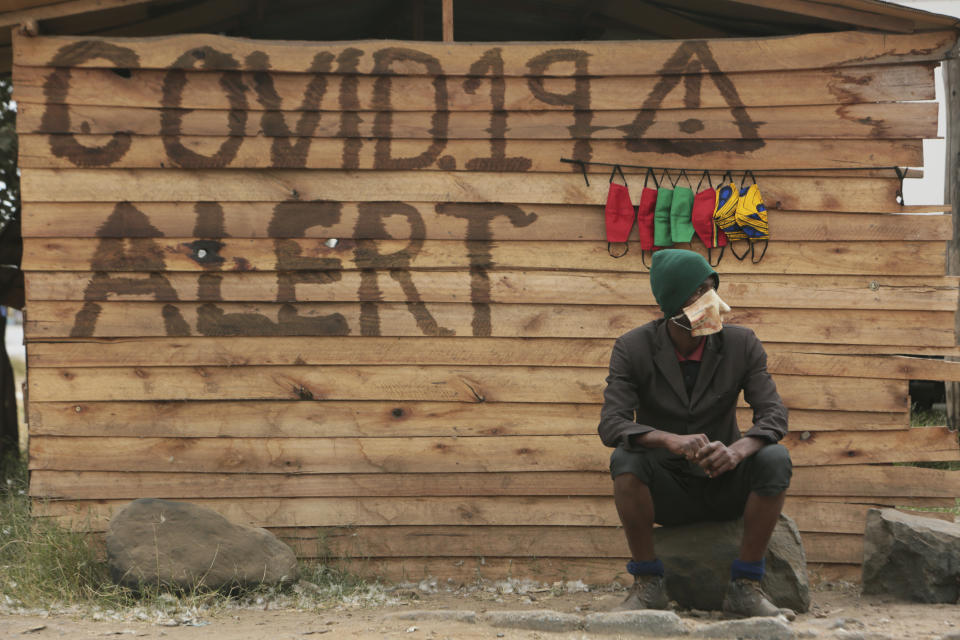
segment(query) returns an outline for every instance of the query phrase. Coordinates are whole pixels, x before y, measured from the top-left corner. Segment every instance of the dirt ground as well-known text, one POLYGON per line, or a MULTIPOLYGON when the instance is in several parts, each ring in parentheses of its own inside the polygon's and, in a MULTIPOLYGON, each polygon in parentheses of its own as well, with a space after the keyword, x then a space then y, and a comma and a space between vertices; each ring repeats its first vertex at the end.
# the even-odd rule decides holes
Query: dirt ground
MULTIPOLYGON (((394 617, 399 611, 453 609, 482 612, 512 609, 541 609, 584 614, 607 610, 624 597, 624 591, 600 590, 558 592, 547 588, 524 588, 525 593, 503 593, 503 586, 425 593, 415 585, 407 588, 392 588, 370 597, 354 597, 315 611, 297 610, 292 602, 262 599, 237 607, 231 606, 161 615, 155 611, 98 612, 10 613, 0 616, 0 638, 73 638, 123 636, 180 639, 281 640, 324 635, 329 638, 478 639, 514 638, 523 639, 564 639, 600 637, 582 632, 556 633, 494 628, 481 623, 400 620, 394 617)), ((814 637, 877 640, 884 638, 938 639, 951 634, 960 634, 960 605, 925 605, 896 602, 885 598, 860 596, 858 586, 847 583, 827 583, 814 589, 812 610, 791 624, 800 637, 814 637)), ((717 613, 677 611, 692 626, 720 620, 717 613)))

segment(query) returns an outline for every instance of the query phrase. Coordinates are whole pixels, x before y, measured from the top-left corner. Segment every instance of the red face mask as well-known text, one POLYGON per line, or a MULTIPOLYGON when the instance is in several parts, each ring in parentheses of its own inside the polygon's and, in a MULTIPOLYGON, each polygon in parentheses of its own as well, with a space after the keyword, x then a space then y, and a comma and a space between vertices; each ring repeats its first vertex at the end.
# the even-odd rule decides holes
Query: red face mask
POLYGON ((653 188, 644 187, 637 210, 637 218, 641 249, 643 251, 653 251, 655 246, 654 239, 654 211, 658 193, 657 189, 653 188))
POLYGON ((611 243, 627 243, 636 217, 636 212, 631 201, 624 174, 619 166, 615 166, 611 174, 608 195, 605 210, 606 235, 608 243, 608 253, 613 257, 622 257, 628 250, 628 246, 620 254, 615 254, 611 249, 611 243), (614 176, 618 171, 624 181, 623 185, 613 183, 614 176))
MULTIPOLYGON (((710 184, 707 189, 700 191, 695 195, 691 217, 693 225, 697 235, 708 250, 708 262, 716 268, 722 258, 728 240, 723 230, 719 228, 714 217, 714 213, 716 206, 716 191, 710 184), (719 247, 723 248, 715 264, 712 258, 712 249, 719 247)), ((704 177, 708 178, 709 185, 709 175, 704 171, 704 177)))
POLYGON ((611 183, 609 189, 605 210, 606 236, 608 242, 627 242, 633 225, 635 215, 628 189, 625 185, 611 183))
POLYGON ((724 247, 727 243, 727 238, 723 231, 716 225, 713 216, 716 200, 716 191, 712 187, 703 190, 695 195, 692 213, 692 222, 698 236, 707 248, 724 247))

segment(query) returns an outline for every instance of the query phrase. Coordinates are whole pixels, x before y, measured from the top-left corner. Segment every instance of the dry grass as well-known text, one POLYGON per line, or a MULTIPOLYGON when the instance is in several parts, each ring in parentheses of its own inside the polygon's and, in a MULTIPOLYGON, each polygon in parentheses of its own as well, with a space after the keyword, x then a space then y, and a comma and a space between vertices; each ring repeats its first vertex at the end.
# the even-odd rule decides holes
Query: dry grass
POLYGON ((271 586, 234 590, 230 592, 188 591, 173 587, 153 586, 136 593, 112 583, 108 565, 103 553, 86 533, 69 529, 53 519, 32 516, 25 462, 14 458, 0 462, 0 611, 46 610, 74 607, 100 618, 106 617, 171 620, 178 624, 188 624, 199 616, 232 607, 261 606, 268 601, 280 606, 302 609, 322 609, 346 602, 383 601, 385 588, 340 569, 336 557, 324 563, 301 564, 301 580, 295 585, 282 588, 271 586))

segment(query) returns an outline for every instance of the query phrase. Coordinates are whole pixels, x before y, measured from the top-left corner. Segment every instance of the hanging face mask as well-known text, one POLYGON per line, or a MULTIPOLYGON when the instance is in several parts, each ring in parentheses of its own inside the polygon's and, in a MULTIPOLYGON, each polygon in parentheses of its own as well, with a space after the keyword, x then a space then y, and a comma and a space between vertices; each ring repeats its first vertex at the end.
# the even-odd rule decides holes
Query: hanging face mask
POLYGON ((705 171, 697 187, 698 191, 695 196, 691 216, 693 225, 697 235, 701 240, 708 251, 708 261, 711 267, 718 266, 723 257, 727 242, 726 234, 717 225, 713 215, 717 199, 717 191, 713 188, 709 172, 705 171), (720 248, 718 259, 714 262, 712 258, 712 250, 720 248), (704 178, 708 183, 708 188, 700 190, 704 178))
POLYGON ((637 219, 641 249, 641 260, 646 268, 650 268, 645 261, 645 252, 653 252, 655 245, 654 237, 655 233, 655 207, 658 194, 659 184, 651 168, 648 167, 641 196, 640 202, 637 208, 637 219), (646 185, 651 177, 656 188, 650 188, 646 185))
POLYGON ((683 328, 690 328, 692 337, 704 336, 720 332, 722 328, 722 317, 732 309, 720 298, 715 289, 711 289, 692 304, 684 308, 682 313, 670 319, 683 328))
POLYGON ((605 222, 608 245, 608 254, 616 258, 624 256, 629 248, 627 244, 636 214, 626 184, 625 177, 620 166, 615 166, 611 174, 607 201, 605 208, 605 222), (625 247, 622 252, 614 253, 611 249, 612 243, 624 243, 625 247), (612 182, 618 170, 624 183, 623 185, 612 182))

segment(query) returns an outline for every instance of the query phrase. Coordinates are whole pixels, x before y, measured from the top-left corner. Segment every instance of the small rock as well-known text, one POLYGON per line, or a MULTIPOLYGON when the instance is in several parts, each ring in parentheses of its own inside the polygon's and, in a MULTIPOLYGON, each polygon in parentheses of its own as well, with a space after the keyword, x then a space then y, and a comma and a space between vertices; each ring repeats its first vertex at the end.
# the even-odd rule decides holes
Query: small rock
POLYGON ((607 612, 593 613, 586 616, 584 629, 588 632, 613 634, 618 633, 638 634, 645 636, 673 636, 686 634, 686 629, 680 617, 669 611, 639 610, 637 611, 607 612))
POLYGON ((505 627, 538 631, 560 632, 577 630, 581 628, 583 620, 580 616, 549 610, 535 610, 531 611, 499 611, 485 613, 482 621, 493 627, 505 627))
POLYGON ((838 640, 897 640, 893 637, 885 634, 874 632, 870 632, 859 630, 852 630, 838 629, 835 633, 835 637, 838 640))
POLYGON ((829 627, 831 629, 844 629, 848 630, 853 629, 865 629, 866 625, 860 620, 852 618, 838 618, 832 622, 829 627))
POLYGON ((475 611, 447 609, 449 610, 410 610, 388 614, 384 617, 390 619, 418 621, 447 621, 471 623, 475 623, 477 619, 477 615, 475 611))
POLYGON ((693 637, 712 638, 732 638, 758 640, 795 640, 796 632, 789 626, 785 620, 779 617, 775 618, 752 618, 714 623, 701 627, 692 633, 693 637))
POLYGON ((417 631, 419 629, 415 626, 411 626, 406 629, 406 633, 412 633, 417 631))

